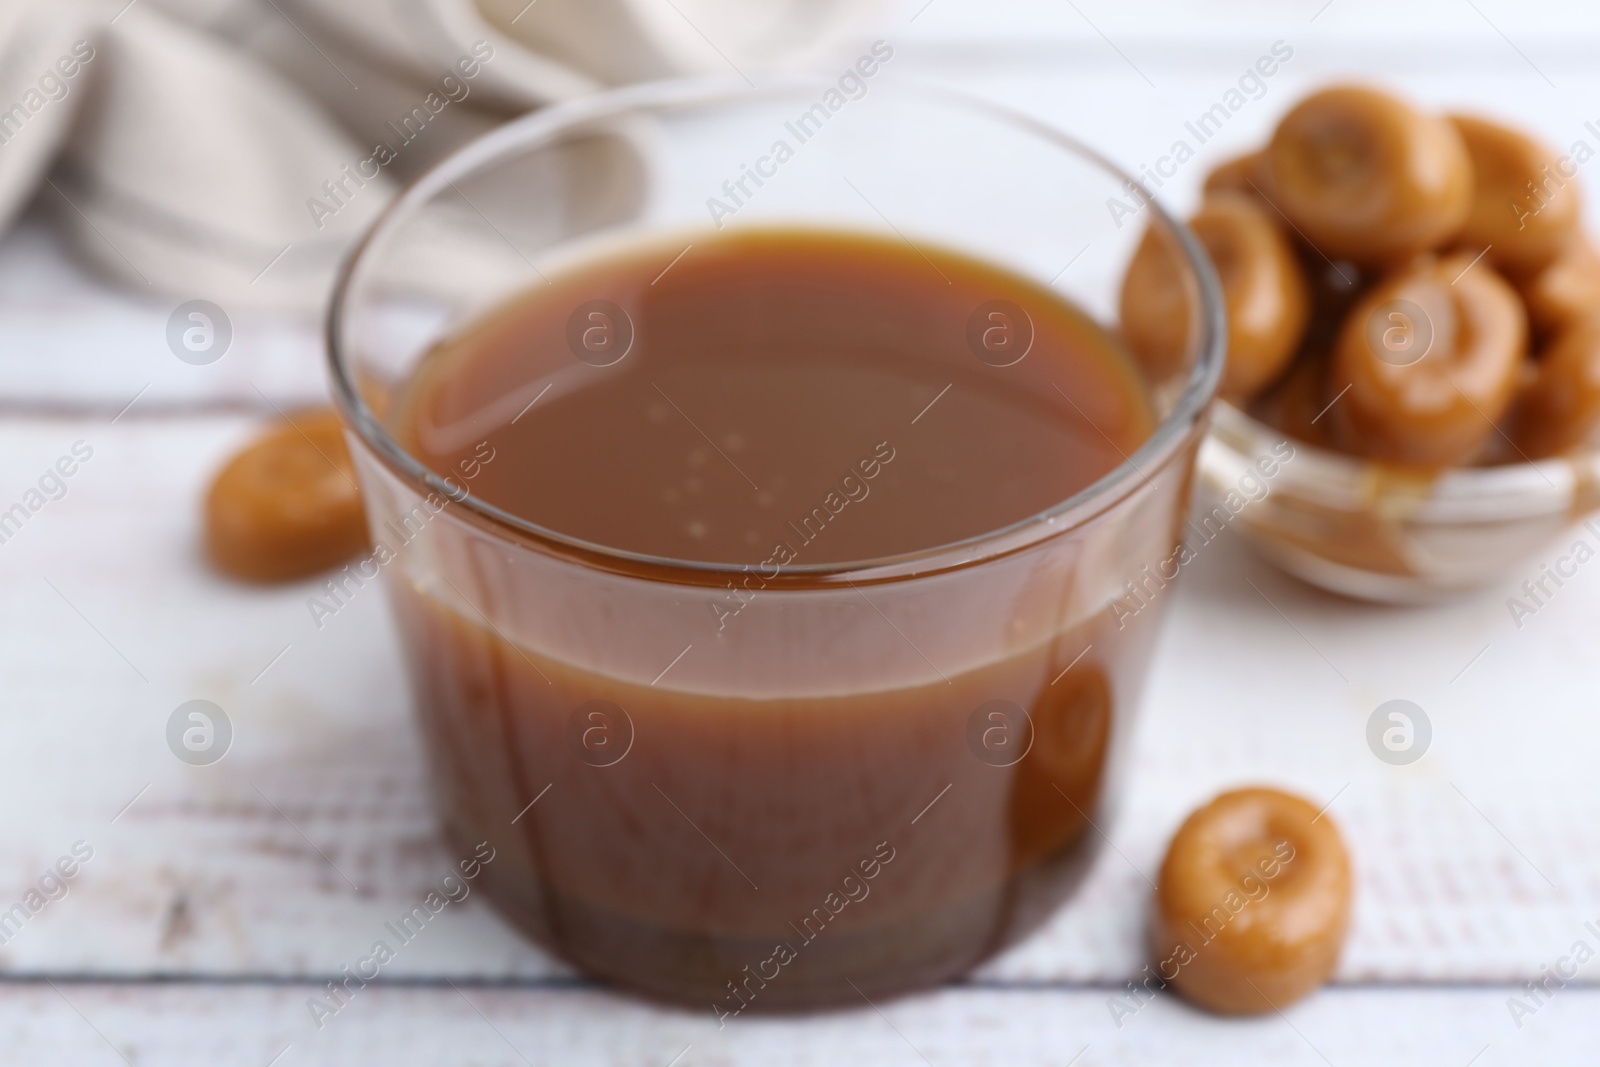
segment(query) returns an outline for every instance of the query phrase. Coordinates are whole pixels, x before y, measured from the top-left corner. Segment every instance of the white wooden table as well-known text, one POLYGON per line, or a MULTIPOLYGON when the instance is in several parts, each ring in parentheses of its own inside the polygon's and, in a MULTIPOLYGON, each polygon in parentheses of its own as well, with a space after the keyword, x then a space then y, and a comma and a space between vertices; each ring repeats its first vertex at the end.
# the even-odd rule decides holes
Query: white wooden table
MULTIPOLYGON (((1115 1064, 1240 1062, 1441 1065, 1593 1062, 1600 1029, 1600 959, 1517 1024, 1506 1006, 1520 984, 1583 942, 1599 952, 1600 830, 1600 684, 1600 565, 1583 570, 1519 630, 1505 607, 1508 586, 1438 609, 1383 609, 1328 598, 1270 570, 1230 536, 1205 551, 1177 593, 1138 735, 1129 798, 1082 894, 1038 935, 959 985, 873 1007, 802 1017, 742 1018, 719 1032, 710 1013, 657 1008, 598 989, 520 939, 475 897, 449 910, 320 1031, 305 1002, 424 894, 449 861, 437 839, 381 591, 366 591, 319 632, 303 605, 311 586, 249 590, 220 581, 198 563, 197 497, 218 462, 279 406, 324 396, 316 324, 236 315, 234 349, 209 368, 180 364, 165 347, 164 321, 176 302, 114 292, 81 273, 37 217, 0 243, 0 511, 81 440, 94 454, 0 552, 0 914, 80 840, 94 851, 66 889, 0 944, 0 1062, 24 1064, 639 1064, 1115 1064), (1117 1025, 1108 1006, 1141 964, 1142 914, 1166 838, 1186 811, 1224 786, 1273 781, 1327 803, 1354 849, 1359 879, 1355 927, 1335 985, 1280 1017, 1220 1022, 1164 997, 1117 1025), (169 713, 194 697, 222 705, 236 730, 228 758, 204 768, 176 761, 163 738, 169 713), (1366 748, 1365 723, 1378 703, 1400 696, 1426 709, 1435 736, 1420 762, 1390 767, 1366 748)), ((1173 202, 1186 207, 1207 165, 1258 138, 1306 86, 1343 74, 1379 76, 1426 100, 1512 113, 1567 146, 1600 114, 1600 12, 1486 0, 1397 5, 1358 0, 1212 3, 1201 16, 1172 3, 1107 0, 917 0, 881 31, 899 50, 895 76, 944 79, 1047 117, 1129 164, 1153 161, 1277 39, 1295 56, 1172 183, 1173 202)), ((1600 163, 1583 177, 1600 204, 1600 163)))

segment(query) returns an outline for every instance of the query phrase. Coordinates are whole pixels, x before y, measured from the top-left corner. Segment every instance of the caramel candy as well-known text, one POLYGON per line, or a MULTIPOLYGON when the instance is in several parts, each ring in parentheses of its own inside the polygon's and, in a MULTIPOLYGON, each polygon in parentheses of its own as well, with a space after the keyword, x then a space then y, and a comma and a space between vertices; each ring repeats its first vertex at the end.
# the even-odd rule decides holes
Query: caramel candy
POLYGON ((1459 233, 1472 208, 1472 165, 1462 137, 1448 121, 1419 111, 1393 96, 1368 88, 1340 87, 1316 93, 1302 101, 1280 123, 1266 152, 1274 202, 1314 246, 1331 259, 1345 258, 1363 264, 1388 264, 1438 247, 1459 233))
POLYGON ((1473 168, 1473 204, 1457 240, 1474 254, 1488 248, 1487 260, 1514 276, 1544 269, 1563 251, 1576 231, 1583 206, 1574 166, 1570 175, 1561 174, 1556 154, 1519 131, 1475 117, 1453 116, 1449 119, 1465 143, 1473 168))
POLYGON ((1208 197, 1190 224, 1205 246, 1221 279, 1229 326, 1228 355, 1221 392, 1232 400, 1252 397, 1282 374, 1304 334, 1310 310, 1309 288, 1292 245, 1258 199, 1240 193, 1221 192, 1208 197))
POLYGON ((1600 423, 1600 319, 1571 326, 1540 354, 1531 383, 1520 398, 1512 423, 1511 436, 1521 459, 1536 460, 1553 456, 1593 442, 1600 423))
POLYGON ((1600 317, 1600 255, 1587 237, 1578 235, 1566 246, 1555 260, 1538 272, 1520 280, 1520 287, 1534 331, 1544 337, 1554 336, 1588 319, 1600 317))
POLYGON ((1186 285, 1181 253, 1173 236, 1154 225, 1146 231, 1127 268, 1120 293, 1119 315, 1123 340, 1152 381, 1166 381, 1181 372, 1199 296, 1186 285))
MULTIPOLYGON (((1292 244, 1269 216, 1270 209, 1251 195, 1225 190, 1210 194, 1189 224, 1211 258, 1221 282, 1228 320, 1228 353, 1221 393, 1232 399, 1246 399, 1258 393, 1283 372, 1301 339, 1309 314, 1308 287, 1292 244)), ((1181 364, 1192 318, 1175 251, 1164 236, 1153 230, 1147 233, 1130 266, 1122 289, 1121 316, 1130 347, 1158 377, 1175 371, 1181 364)))
POLYGON ((1333 822, 1305 800, 1270 788, 1249 788, 1222 794, 1189 816, 1174 836, 1161 868, 1151 931, 1155 970, 1182 996, 1198 1006, 1223 1014, 1254 1014, 1281 1009, 1323 985, 1335 968, 1349 923, 1352 894, 1351 868, 1346 849, 1333 822))
POLYGON ((251 442, 230 460, 214 480, 205 499, 205 547, 210 560, 222 573, 252 582, 288 581, 316 574, 359 552, 368 542, 363 505, 338 418, 331 409, 300 413, 251 442))
POLYGON ((1224 162, 1213 169, 1204 180, 1203 191, 1207 194, 1228 191, 1258 196, 1265 192, 1266 172, 1264 151, 1257 151, 1224 162))
POLYGON ((1332 413, 1338 442, 1344 450, 1395 465, 1435 468, 1461 464, 1476 458, 1513 401, 1528 345, 1526 313, 1514 289, 1484 262, 1473 264, 1471 255, 1424 258, 1381 279, 1352 309, 1335 346, 1325 389, 1330 398, 1349 388, 1332 413))

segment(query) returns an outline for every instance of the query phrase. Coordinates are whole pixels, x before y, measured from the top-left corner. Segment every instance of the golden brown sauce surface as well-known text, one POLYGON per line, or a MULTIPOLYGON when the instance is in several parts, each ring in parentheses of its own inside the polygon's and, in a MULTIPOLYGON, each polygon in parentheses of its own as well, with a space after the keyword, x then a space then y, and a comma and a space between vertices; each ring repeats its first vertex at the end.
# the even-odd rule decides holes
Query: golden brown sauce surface
POLYGON ((755 563, 786 543, 805 564, 857 561, 932 548, 1010 525, 1058 504, 1116 467, 1148 437, 1154 421, 1137 379, 1116 343, 1081 312, 1042 287, 973 260, 896 240, 809 231, 761 231, 696 239, 692 247, 653 245, 574 268, 511 301, 434 353, 411 391, 400 429, 401 442, 431 468, 445 473, 487 438, 498 454, 471 489, 481 499, 526 520, 578 539, 648 555, 714 563, 755 563), (1016 363, 1000 367, 1020 345, 1027 351, 1016 363))

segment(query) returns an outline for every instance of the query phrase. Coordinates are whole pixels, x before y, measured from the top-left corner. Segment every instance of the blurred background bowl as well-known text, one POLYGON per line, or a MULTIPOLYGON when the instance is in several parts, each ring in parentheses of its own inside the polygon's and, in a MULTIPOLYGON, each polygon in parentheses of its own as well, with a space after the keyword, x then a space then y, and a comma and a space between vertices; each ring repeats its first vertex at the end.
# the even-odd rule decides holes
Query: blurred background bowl
POLYGON ((1204 495, 1191 524, 1204 524, 1218 508, 1259 553, 1293 575, 1324 589, 1360 599, 1404 603, 1435 601, 1504 580, 1557 541, 1562 534, 1600 505, 1600 452, 1592 450, 1537 462, 1455 469, 1433 474, 1402 470, 1292 439, 1293 456, 1285 462, 1280 450, 1286 436, 1226 402, 1218 400, 1199 464, 1204 495), (1221 502, 1265 460, 1279 467, 1264 494, 1233 514, 1221 502))

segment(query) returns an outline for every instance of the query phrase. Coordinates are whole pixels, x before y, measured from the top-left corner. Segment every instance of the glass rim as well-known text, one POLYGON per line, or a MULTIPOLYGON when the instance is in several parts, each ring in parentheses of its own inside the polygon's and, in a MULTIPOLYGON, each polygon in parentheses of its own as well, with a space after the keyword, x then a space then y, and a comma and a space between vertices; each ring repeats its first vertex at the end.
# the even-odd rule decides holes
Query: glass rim
MULTIPOLYGON (((569 535, 522 518, 448 485, 448 479, 421 464, 390 435, 362 397, 348 363, 342 334, 351 290, 377 241, 426 202, 459 179, 510 155, 556 141, 567 129, 636 111, 678 110, 824 91, 834 83, 821 77, 766 77, 758 84, 732 77, 679 78, 635 84, 560 103, 515 119, 467 143, 415 178, 381 210, 347 254, 336 275, 325 321, 326 356, 335 405, 359 438, 392 471, 498 528, 557 552, 627 569, 651 567, 653 580, 701 583, 746 575, 759 564, 686 560, 631 551, 569 535)), ((875 87, 875 94, 968 110, 998 125, 1025 132, 1094 166, 1123 187, 1138 190, 1140 199, 1178 246, 1200 301, 1196 360, 1180 395, 1149 437, 1120 464, 1056 505, 1003 526, 963 539, 909 552, 854 561, 787 565, 767 583, 781 585, 786 577, 827 580, 909 577, 995 558, 1070 532, 1149 481, 1146 470, 1161 468, 1205 415, 1220 383, 1226 351, 1225 308, 1220 282, 1198 239, 1132 176, 1101 153, 1042 120, 964 92, 910 79, 903 85, 875 87)))

